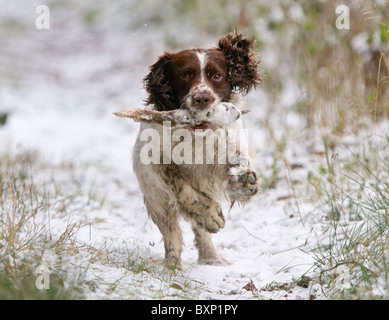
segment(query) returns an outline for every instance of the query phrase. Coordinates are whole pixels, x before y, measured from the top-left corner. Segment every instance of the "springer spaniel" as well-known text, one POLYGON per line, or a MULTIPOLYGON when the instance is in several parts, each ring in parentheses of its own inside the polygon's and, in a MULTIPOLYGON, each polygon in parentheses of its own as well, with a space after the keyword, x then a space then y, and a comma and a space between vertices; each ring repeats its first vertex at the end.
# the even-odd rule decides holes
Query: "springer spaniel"
MULTIPOLYGON (((174 132, 183 129, 171 128, 152 123, 142 123, 133 154, 133 166, 143 194, 148 214, 162 233, 165 250, 165 263, 168 267, 181 269, 182 235, 179 225, 179 217, 191 221, 199 256, 197 261, 202 264, 224 265, 228 262, 217 252, 212 242, 210 233, 215 233, 225 226, 225 221, 220 204, 223 199, 235 202, 245 203, 258 192, 257 176, 250 166, 250 160, 247 148, 240 148, 235 155, 235 160, 225 163, 199 163, 198 161, 177 163, 172 161, 172 153, 164 151, 158 162, 146 163, 142 157, 142 149, 151 142, 143 140, 141 134, 146 130, 153 130, 158 133, 157 148, 178 146, 183 141, 174 137, 174 132)), ((235 32, 220 38, 218 47, 207 49, 189 49, 174 53, 165 52, 150 68, 150 72, 143 80, 148 95, 147 104, 151 110, 166 111, 185 108, 193 113, 207 111, 219 103, 230 102, 240 109, 241 105, 241 96, 245 95, 261 81, 258 69, 257 53, 253 52, 254 41, 235 32)), ((211 123, 196 125, 189 125, 185 128, 191 139, 193 152, 202 155, 207 146, 199 145, 194 141, 206 131, 219 129, 226 130, 232 129, 239 130, 243 128, 241 118, 230 124, 224 125, 211 123)), ((244 137, 240 136, 239 144, 244 145, 244 137)), ((220 148, 216 147, 215 152, 216 158, 220 148)), ((207 140, 207 144, 214 143, 207 140)))

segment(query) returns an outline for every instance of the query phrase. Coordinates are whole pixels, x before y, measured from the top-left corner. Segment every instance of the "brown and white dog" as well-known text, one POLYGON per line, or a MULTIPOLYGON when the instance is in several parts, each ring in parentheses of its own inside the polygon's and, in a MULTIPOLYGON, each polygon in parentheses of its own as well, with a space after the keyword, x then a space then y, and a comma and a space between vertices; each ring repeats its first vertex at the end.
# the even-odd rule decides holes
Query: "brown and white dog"
MULTIPOLYGON (((210 233, 217 233, 225 224, 220 204, 223 199, 235 202, 245 203, 258 191, 257 176, 250 166, 250 160, 247 148, 240 148, 235 155, 235 160, 224 163, 213 162, 209 163, 190 162, 176 163, 171 161, 172 154, 164 151, 159 162, 145 163, 141 156, 142 150, 149 142, 141 138, 143 130, 153 130, 158 133, 159 139, 157 145, 161 150, 168 143, 172 148, 183 141, 179 139, 166 139, 166 131, 162 125, 142 123, 133 154, 133 166, 139 182, 148 214, 162 233, 165 250, 165 264, 170 267, 181 268, 182 234, 179 225, 180 216, 190 221, 195 237, 195 244, 199 252, 198 263, 203 264, 223 265, 227 263, 216 250, 212 242, 210 233)), ((220 38, 218 47, 207 49, 189 49, 174 53, 165 52, 150 68, 150 73, 143 79, 148 96, 147 102, 148 108, 160 111, 165 111, 184 108, 194 112, 207 110, 220 103, 229 102, 241 109, 241 96, 245 95, 261 81, 258 71, 257 53, 253 52, 254 41, 236 33, 232 33, 220 38)), ((204 125, 190 125, 186 128, 194 142, 197 135, 209 129, 214 130, 242 129, 242 123, 240 119, 230 124, 222 126, 211 123, 204 125)), ((207 146, 192 143, 193 154, 198 151, 201 155, 207 146)), ((214 150, 216 158, 220 148, 216 146, 214 150)), ((174 136, 174 128, 169 131, 174 136)), ((207 144, 216 142, 207 140, 207 144)), ((240 141, 241 146, 246 144, 240 141)))

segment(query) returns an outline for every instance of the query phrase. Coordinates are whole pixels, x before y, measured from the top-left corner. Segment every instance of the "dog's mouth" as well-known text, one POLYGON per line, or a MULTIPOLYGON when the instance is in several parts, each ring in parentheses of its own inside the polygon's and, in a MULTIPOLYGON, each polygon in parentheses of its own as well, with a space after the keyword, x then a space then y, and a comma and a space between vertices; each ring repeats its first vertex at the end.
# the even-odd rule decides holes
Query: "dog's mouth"
POLYGON ((209 124, 205 124, 207 123, 203 124, 193 125, 190 126, 192 130, 205 130, 209 128, 209 124))

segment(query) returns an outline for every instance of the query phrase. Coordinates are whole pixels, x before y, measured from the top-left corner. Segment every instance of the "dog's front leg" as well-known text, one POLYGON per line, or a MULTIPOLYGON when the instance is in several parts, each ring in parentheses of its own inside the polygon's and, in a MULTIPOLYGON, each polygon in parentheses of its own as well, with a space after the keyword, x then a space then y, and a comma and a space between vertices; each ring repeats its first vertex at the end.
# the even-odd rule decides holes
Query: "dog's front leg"
POLYGON ((244 203, 250 200, 250 198, 256 194, 259 190, 258 182, 256 173, 250 168, 233 167, 229 169, 228 185, 227 190, 228 188, 229 197, 231 201, 236 201, 244 203))
POLYGON ((200 228, 204 228, 207 232, 215 233, 225 226, 225 220, 220 205, 208 195, 192 186, 189 182, 182 178, 178 166, 172 165, 161 165, 159 168, 161 176, 166 184, 171 187, 182 213, 187 217, 194 221, 200 228))
POLYGON ((176 190, 176 194, 178 202, 185 214, 195 221, 198 226, 211 233, 215 233, 225 226, 225 220, 220 205, 206 194, 194 188, 189 183, 182 183, 176 190))
MULTIPOLYGON (((249 155, 247 141, 245 135, 240 134, 234 138, 238 140, 232 143, 239 143, 239 148, 238 152, 234 147, 233 151, 229 151, 229 155, 231 154, 230 162, 227 166, 227 187, 226 187, 228 195, 231 201, 235 202, 236 201, 243 203, 247 202, 254 195, 258 192, 259 188, 256 172, 251 168, 251 160, 249 155)), ((240 120, 234 129, 237 131, 241 130, 242 126, 240 120)))

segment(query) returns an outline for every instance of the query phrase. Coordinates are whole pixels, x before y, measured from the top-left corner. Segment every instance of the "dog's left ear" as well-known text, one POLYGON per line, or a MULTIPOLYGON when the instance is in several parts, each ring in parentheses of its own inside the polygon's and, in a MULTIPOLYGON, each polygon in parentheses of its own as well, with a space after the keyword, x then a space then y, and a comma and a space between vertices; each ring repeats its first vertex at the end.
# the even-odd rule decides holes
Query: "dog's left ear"
POLYGON ((146 101, 146 104, 154 104, 156 110, 161 111, 173 110, 179 107, 179 103, 174 95, 173 95, 170 83, 169 82, 169 76, 171 72, 174 54, 166 52, 161 56, 159 57, 158 61, 151 66, 149 74, 143 79, 144 86, 149 96, 146 101))
POLYGON ((255 41, 251 39, 246 38, 241 34, 235 32, 226 35, 219 40, 218 46, 225 56, 228 67, 228 79, 231 84, 233 91, 239 92, 245 95, 254 87, 255 88, 258 84, 262 82, 258 69, 259 61, 256 59, 258 54, 253 51, 255 41))

